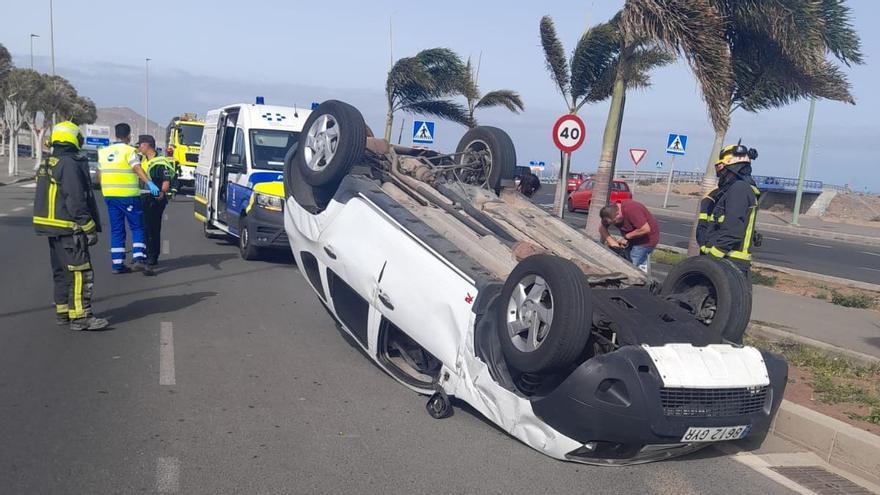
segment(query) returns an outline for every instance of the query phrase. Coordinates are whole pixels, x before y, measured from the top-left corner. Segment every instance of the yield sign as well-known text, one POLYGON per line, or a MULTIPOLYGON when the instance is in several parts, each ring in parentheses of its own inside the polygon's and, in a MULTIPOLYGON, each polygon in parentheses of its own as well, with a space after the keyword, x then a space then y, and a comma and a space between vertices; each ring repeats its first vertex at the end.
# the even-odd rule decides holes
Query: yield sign
POLYGON ((635 167, 637 167, 642 159, 646 154, 648 150, 634 148, 629 150, 630 155, 635 167))

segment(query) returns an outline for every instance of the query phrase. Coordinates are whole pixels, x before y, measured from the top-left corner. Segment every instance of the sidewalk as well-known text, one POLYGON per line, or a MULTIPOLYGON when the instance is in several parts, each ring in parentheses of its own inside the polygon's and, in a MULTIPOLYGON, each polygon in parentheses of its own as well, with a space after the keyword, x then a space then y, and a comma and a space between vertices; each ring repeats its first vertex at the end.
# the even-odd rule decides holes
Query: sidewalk
POLYGON ((19 176, 10 176, 8 173, 8 156, 2 156, 0 159, 0 186, 31 179, 35 176, 33 169, 35 159, 23 157, 19 157, 18 160, 19 176))
MULTIPOLYGON (((758 219, 758 226, 764 231, 802 235, 856 242, 867 242, 873 244, 880 244, 880 227, 863 226, 832 222, 827 222, 817 218, 800 216, 800 226, 791 225, 787 219, 771 212, 759 210, 758 219)), ((667 209, 662 209, 663 193, 641 192, 636 189, 635 198, 654 212, 683 217, 693 218, 697 209, 699 200, 696 196, 670 195, 667 209)))

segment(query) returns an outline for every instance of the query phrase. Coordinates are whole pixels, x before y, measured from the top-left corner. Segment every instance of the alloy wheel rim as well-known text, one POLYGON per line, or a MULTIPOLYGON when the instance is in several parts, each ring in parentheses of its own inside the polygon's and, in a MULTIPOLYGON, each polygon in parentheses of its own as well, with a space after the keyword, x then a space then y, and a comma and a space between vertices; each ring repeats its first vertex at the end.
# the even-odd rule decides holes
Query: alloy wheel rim
POLYGON ((544 279, 537 275, 531 274, 523 277, 516 285, 508 301, 507 322, 508 335, 515 348, 522 352, 534 352, 545 342, 549 334, 554 312, 554 301, 551 289, 544 279))
POLYGON ((335 155, 338 148, 339 138, 339 126, 337 120, 331 114, 323 114, 314 121, 308 130, 306 136, 303 150, 306 163, 309 169, 316 172, 319 172, 325 169, 335 155))

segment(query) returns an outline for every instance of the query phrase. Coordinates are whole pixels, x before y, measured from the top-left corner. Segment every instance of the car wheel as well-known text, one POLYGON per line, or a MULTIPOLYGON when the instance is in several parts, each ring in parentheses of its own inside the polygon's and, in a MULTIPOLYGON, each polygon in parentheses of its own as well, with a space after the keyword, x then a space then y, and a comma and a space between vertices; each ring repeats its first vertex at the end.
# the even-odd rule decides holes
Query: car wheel
POLYGON ((251 243, 251 238, 249 224, 247 216, 242 215, 239 225, 239 248, 242 259, 247 260, 256 260, 259 256, 259 249, 251 243))
POLYGON ((574 212, 576 211, 572 200, 570 197, 567 201, 568 211, 570 212, 574 212))
POLYGON ((516 172, 516 153, 512 140, 506 132, 498 128, 489 126, 477 126, 467 131, 456 146, 457 163, 463 167, 467 167, 459 174, 464 182, 496 191, 501 187, 503 180, 507 179, 512 180, 516 172))
POLYGON ((505 358, 512 367, 522 372, 537 373, 551 372, 571 365, 580 355, 588 341, 592 322, 590 288, 587 280, 580 269, 571 261, 551 255, 534 255, 525 259, 516 266, 504 284, 499 305, 500 316, 497 330, 505 358))
POLYGON ((294 164, 299 170, 304 181, 315 188, 321 188, 335 190, 339 183, 355 163, 363 157, 366 140, 366 125, 360 112, 354 107, 340 101, 330 100, 322 103, 310 114, 303 127, 304 131, 294 155, 294 164))
POLYGON ((704 255, 688 258, 672 268, 661 288, 660 295, 678 304, 689 311, 699 321, 708 327, 711 332, 726 341, 740 343, 750 319, 752 304, 750 280, 728 260, 717 260, 704 255))

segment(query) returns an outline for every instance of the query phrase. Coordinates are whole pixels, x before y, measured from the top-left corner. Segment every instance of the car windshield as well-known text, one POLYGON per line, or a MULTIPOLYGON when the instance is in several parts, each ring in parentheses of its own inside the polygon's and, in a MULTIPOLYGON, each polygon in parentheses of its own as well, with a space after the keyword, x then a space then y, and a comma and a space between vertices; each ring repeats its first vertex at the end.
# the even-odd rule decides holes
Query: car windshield
POLYGON ((89 162, 97 162, 98 160, 98 154, 97 150, 87 149, 85 150, 83 150, 83 151, 87 158, 89 162))
POLYGON ((200 145, 204 128, 202 125, 180 124, 178 136, 179 144, 187 146, 196 146, 200 145))
POLYGON ((262 129, 255 129, 250 131, 251 157, 253 168, 263 169, 278 170, 283 169, 284 161, 287 152, 298 140, 299 133, 291 131, 262 129))
POLYGON ((575 173, 569 173, 568 178, 577 180, 581 179, 581 174, 575 173))

